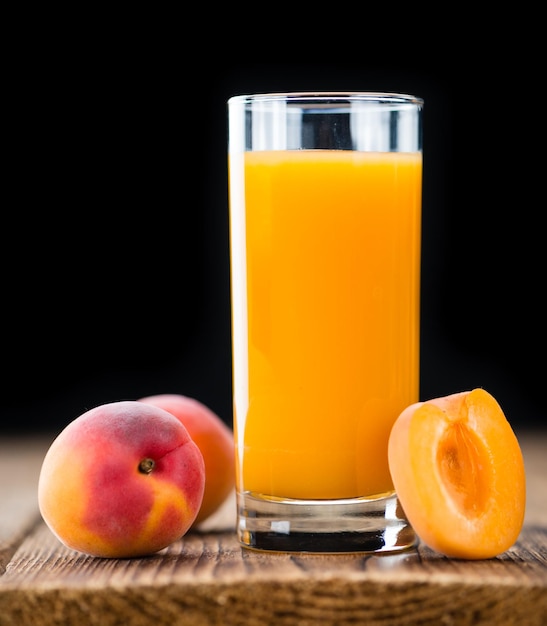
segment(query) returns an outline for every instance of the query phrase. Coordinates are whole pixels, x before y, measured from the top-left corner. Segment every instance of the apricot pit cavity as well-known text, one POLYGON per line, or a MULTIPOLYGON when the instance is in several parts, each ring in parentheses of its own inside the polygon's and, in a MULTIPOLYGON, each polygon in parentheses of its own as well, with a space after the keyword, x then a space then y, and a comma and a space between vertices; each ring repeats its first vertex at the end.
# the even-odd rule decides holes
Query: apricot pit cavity
POLYGON ((477 436, 461 421, 456 421, 447 430, 439 443, 437 454, 437 463, 445 488, 457 507, 470 516, 479 516, 485 509, 489 500, 490 486, 489 465, 486 451, 477 436))

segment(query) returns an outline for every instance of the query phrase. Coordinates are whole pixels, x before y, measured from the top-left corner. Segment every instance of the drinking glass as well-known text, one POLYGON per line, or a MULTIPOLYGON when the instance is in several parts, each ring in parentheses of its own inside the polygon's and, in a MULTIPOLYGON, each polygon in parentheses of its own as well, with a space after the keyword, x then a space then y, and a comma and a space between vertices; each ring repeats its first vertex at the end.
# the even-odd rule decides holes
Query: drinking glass
POLYGON ((247 548, 288 552, 393 552, 414 546, 417 539, 398 502, 388 467, 387 445, 391 427, 402 410, 419 399, 419 330, 422 151, 422 99, 407 94, 362 92, 308 93, 241 94, 228 100, 228 139, 231 271, 234 431, 236 446, 237 531, 240 543, 247 548))

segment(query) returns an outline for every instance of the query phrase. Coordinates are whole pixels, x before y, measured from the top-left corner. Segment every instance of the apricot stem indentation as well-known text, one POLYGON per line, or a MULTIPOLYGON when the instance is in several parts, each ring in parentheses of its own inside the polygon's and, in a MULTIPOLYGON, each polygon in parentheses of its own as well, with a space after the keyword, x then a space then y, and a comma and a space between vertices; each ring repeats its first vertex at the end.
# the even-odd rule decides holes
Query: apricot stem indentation
POLYGON ((150 474, 153 470, 155 466, 155 462, 153 459, 149 458, 145 458, 141 460, 141 461, 138 468, 140 473, 146 474, 150 474))

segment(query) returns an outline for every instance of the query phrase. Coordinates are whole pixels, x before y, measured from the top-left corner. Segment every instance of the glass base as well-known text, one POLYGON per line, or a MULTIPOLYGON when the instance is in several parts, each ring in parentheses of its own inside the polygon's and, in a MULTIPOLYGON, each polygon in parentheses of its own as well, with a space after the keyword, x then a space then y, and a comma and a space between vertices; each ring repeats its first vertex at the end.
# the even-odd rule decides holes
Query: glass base
POLYGON ((395 493, 379 497, 332 500, 303 500, 278 498, 248 492, 237 495, 238 517, 237 533, 242 547, 263 551, 323 553, 391 553, 413 548, 417 543, 417 537, 400 507, 395 493))

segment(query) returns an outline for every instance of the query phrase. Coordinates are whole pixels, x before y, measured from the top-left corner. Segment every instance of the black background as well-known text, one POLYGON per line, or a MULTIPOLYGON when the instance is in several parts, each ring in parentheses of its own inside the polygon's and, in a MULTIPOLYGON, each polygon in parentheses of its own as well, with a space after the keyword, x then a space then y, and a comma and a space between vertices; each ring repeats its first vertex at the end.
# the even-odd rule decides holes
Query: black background
POLYGON ((298 27, 290 21, 272 39, 254 23, 253 28, 215 40, 207 29, 186 19, 178 32, 168 21, 147 31, 144 17, 137 31, 117 20, 117 29, 82 30, 77 24, 57 35, 26 36, 12 57, 17 59, 5 97, 10 109, 4 120, 10 136, 3 197, 1 359, 0 429, 4 432, 57 432, 84 411, 102 403, 169 391, 197 397, 231 424, 231 374, 229 258, 226 156, 226 100, 234 94, 291 90, 377 90, 409 93, 424 98, 424 155, 421 400, 482 386, 496 397, 515 428, 541 424, 544 418, 545 339, 543 201, 542 105, 532 87, 523 85, 523 76, 504 42, 477 42, 471 51, 469 32, 450 42, 402 26, 403 38, 392 35, 371 41, 346 17, 344 38, 352 45, 329 45, 328 32, 338 21, 324 15, 323 28, 303 37, 305 19, 298 27))

